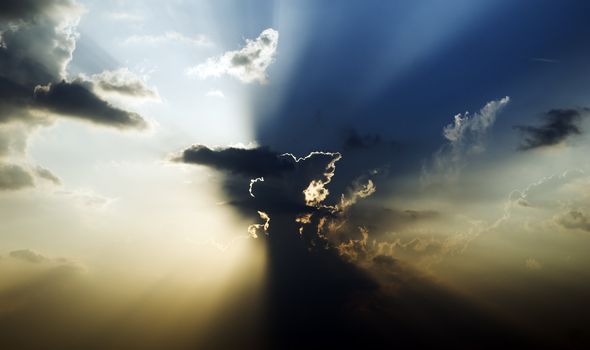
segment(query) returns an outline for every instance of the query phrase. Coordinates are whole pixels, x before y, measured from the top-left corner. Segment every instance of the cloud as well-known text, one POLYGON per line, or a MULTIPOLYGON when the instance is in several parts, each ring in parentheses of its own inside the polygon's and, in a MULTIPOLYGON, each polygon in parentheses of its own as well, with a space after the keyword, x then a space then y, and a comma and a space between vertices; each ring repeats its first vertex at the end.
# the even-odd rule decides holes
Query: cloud
POLYGON ((484 138, 487 132, 494 124, 498 113, 509 103, 510 98, 507 96, 501 99, 488 102, 479 112, 472 115, 468 112, 455 115, 453 123, 444 127, 442 132, 446 142, 435 154, 430 169, 424 166, 422 178, 424 182, 432 182, 432 177, 442 176, 448 180, 456 177, 460 172, 469 156, 483 152, 485 150, 484 143, 484 138))
POLYGON ((5 190, 17 190, 25 188, 34 186, 34 180, 32 175, 24 168, 19 165, 7 163, 0 163, 0 191, 5 190))
POLYGON ((224 93, 220 90, 211 90, 206 93, 207 98, 208 97, 212 97, 223 98, 225 97, 224 93))
POLYGON ((21 250, 11 251, 9 254, 10 257, 32 263, 41 263, 49 261, 50 259, 43 255, 29 249, 25 249, 21 250))
POLYGON ((251 178, 277 176, 283 173, 294 169, 294 163, 265 147, 259 147, 250 149, 229 147, 230 148, 216 148, 212 149, 202 145, 194 145, 182 151, 180 156, 175 157, 174 160, 180 162, 204 165, 219 170, 251 178))
POLYGON ((133 35, 127 38, 123 42, 123 44, 128 45, 137 44, 154 45, 159 45, 172 42, 201 47, 209 47, 213 45, 210 39, 203 35, 199 35, 191 37, 175 31, 168 31, 163 34, 155 35, 133 35))
POLYGON ((106 209, 113 203, 118 199, 116 198, 111 198, 98 194, 91 190, 83 190, 64 190, 56 191, 55 194, 64 196, 68 197, 77 203, 84 207, 100 210, 106 209))
POLYGON ((67 70, 79 35, 76 30, 80 17, 85 9, 74 0, 35 1, 25 0, 8 0, 0 2, 0 156, 3 160, 2 171, 3 189, 16 189, 29 187, 34 184, 33 178, 37 177, 57 183, 58 178, 46 169, 42 170, 28 163, 25 152, 28 137, 36 128, 49 125, 58 118, 68 117, 91 122, 97 125, 109 126, 121 129, 144 129, 148 124, 140 115, 112 105, 97 94, 113 93, 147 97, 156 95, 156 91, 149 88, 127 70, 107 71, 84 80, 80 77, 73 80, 69 79, 67 70))
POLYGON ((141 99, 161 100, 156 88, 147 85, 144 79, 136 75, 127 68, 120 68, 116 70, 106 70, 100 73, 89 76, 82 75, 74 82, 84 85, 91 90, 101 95, 116 95, 141 99))
POLYGON ((524 139, 518 149, 525 150, 556 145, 562 143, 568 138, 573 135, 581 134, 581 130, 579 124, 583 116, 590 112, 590 108, 581 108, 579 109, 553 109, 547 112, 543 117, 543 124, 540 126, 515 126, 516 129, 520 131, 524 139))
POLYGON ((36 166, 34 171, 37 176, 41 178, 49 181, 56 185, 60 185, 61 183, 61 179, 56 175, 48 169, 44 168, 40 166, 36 166))
POLYGON ((85 87, 77 83, 70 83, 63 81, 62 82, 36 86, 34 90, 34 98, 38 105, 51 112, 84 120, 97 124, 119 128, 123 129, 127 128, 142 129, 147 128, 148 124, 139 114, 133 112, 129 112, 113 106, 107 102, 101 99, 85 87))
POLYGON ((343 142, 343 149, 346 151, 367 150, 372 149, 379 147, 386 146, 393 147, 397 147, 400 145, 395 142, 385 142, 379 134, 372 134, 370 133, 362 135, 355 129, 347 129, 345 135, 343 142))
POLYGON ((579 210, 570 210, 565 213, 559 215, 554 219, 557 223, 565 228, 575 230, 580 230, 590 232, 590 217, 586 214, 579 210))
POLYGON ((267 81, 266 70, 274 60, 277 48, 279 35, 278 31, 270 28, 265 30, 254 40, 247 39, 244 47, 239 50, 226 52, 222 55, 218 57, 210 58, 205 62, 187 69, 188 76, 196 76, 202 79, 210 77, 218 77, 225 74, 235 77, 244 83, 249 83, 256 82, 263 83, 267 81))

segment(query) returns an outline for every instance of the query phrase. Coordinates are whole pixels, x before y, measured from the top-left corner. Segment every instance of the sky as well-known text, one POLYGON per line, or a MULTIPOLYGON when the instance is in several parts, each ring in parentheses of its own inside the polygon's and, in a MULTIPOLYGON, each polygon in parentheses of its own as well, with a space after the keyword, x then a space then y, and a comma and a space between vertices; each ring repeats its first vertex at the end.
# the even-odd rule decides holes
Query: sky
POLYGON ((590 167, 586 159, 590 143, 590 44, 590 4, 584 1, 434 0, 413 1, 147 0, 3 0, 0 4, 0 347, 14 349, 269 349, 431 347, 478 349, 503 347, 576 349, 590 346, 590 167))

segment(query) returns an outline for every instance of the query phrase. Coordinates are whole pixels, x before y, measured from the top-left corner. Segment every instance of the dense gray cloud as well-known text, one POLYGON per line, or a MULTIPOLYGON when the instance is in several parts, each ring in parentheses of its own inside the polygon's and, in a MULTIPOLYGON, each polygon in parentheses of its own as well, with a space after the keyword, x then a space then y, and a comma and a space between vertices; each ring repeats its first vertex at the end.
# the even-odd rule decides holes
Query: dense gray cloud
POLYGON ((33 177, 28 170, 16 164, 4 163, 0 163, 0 190, 16 190, 34 186, 34 181, 33 177))
POLYGON ((248 149, 231 147, 225 148, 216 148, 212 149, 202 145, 194 145, 182 151, 180 156, 174 158, 174 160, 186 163, 198 164, 208 166, 218 170, 225 171, 239 175, 253 178, 271 176, 277 176, 283 173, 294 169, 294 165, 292 161, 269 149, 264 147, 260 147, 248 149))
POLYGON ((547 112, 543 117, 543 124, 539 126, 516 126, 515 128, 520 131, 524 139, 519 147, 521 150, 525 150, 556 145, 561 143, 571 136, 581 134, 582 131, 579 125, 583 116, 587 115, 590 111, 590 108, 580 108, 578 109, 553 109, 547 112))
POLYGON ((37 86, 34 91, 35 100, 39 106, 52 112, 85 120, 97 124, 106 125, 119 128, 134 128, 139 129, 146 128, 147 124, 144 119, 136 113, 126 111, 115 107, 100 98, 82 85, 75 83, 68 83, 63 81, 59 83, 42 86, 37 86))

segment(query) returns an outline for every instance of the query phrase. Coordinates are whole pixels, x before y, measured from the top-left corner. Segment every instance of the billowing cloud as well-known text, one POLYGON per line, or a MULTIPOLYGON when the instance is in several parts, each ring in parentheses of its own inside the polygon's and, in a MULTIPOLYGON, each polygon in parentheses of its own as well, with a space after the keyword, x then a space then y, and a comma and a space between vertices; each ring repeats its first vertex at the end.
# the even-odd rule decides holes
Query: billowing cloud
POLYGON ((218 77, 226 74, 234 77, 245 83, 249 83, 256 82, 263 83, 267 80, 266 70, 274 60, 278 44, 279 32, 270 28, 265 30, 254 40, 247 39, 244 47, 239 50, 233 51, 229 51, 218 57, 210 58, 205 62, 188 69, 187 74, 191 76, 196 76, 203 79, 210 77, 218 77))
POLYGON ((522 144, 518 147, 522 150, 528 150, 536 148, 551 146, 559 144, 563 142, 568 138, 573 135, 581 134, 580 124, 582 117, 586 115, 590 112, 590 108, 582 108, 578 109, 553 109, 547 112, 543 117, 543 124, 539 126, 516 126, 515 128, 520 131, 523 137, 522 144))

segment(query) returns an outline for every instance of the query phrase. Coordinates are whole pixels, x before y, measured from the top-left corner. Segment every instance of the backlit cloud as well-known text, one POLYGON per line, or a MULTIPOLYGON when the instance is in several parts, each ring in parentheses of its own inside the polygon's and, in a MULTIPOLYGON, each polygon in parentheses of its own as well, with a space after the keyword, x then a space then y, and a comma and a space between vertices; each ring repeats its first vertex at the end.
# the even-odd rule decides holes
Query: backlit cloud
POLYGON ((210 77, 219 77, 226 74, 234 77, 245 83, 249 83, 256 82, 263 83, 267 81, 266 71, 274 59, 277 49, 279 34, 276 30, 270 28, 265 30, 254 40, 247 39, 244 47, 239 50, 233 51, 229 51, 218 57, 210 58, 205 62, 188 69, 187 74, 191 76, 195 76, 204 79, 210 77))

